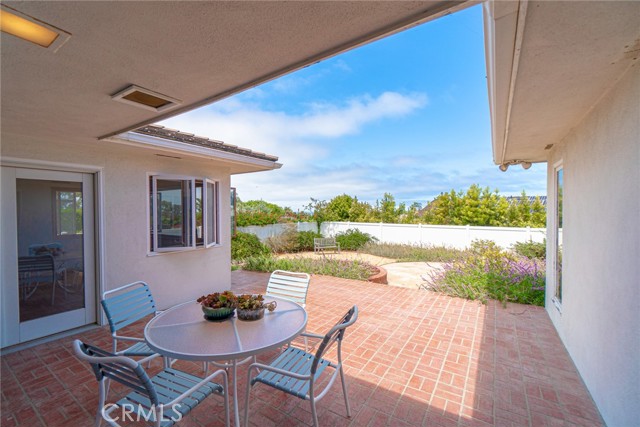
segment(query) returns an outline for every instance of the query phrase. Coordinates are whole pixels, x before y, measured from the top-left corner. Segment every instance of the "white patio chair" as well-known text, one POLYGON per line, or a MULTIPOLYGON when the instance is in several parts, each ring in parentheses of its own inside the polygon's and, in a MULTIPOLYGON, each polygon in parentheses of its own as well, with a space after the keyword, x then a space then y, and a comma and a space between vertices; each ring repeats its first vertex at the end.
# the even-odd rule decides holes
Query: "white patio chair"
POLYGON ((306 273, 285 271, 283 270, 275 270, 271 275, 269 279, 265 295, 268 296, 279 297, 293 301, 304 307, 306 306, 306 301, 310 280, 310 275, 306 273))
MULTIPOLYGON (((299 304, 304 308, 306 303, 310 281, 310 274, 301 272, 293 272, 282 270, 274 270, 270 276, 267 286, 265 296, 279 297, 290 300, 299 304)), ((307 337, 304 337, 305 351, 308 347, 308 342, 307 337)), ((254 362, 256 361, 254 356, 254 362)))
POLYGON ((316 402, 323 398, 329 390, 339 373, 341 379, 346 408, 347 416, 351 416, 347 390, 342 364, 341 346, 346 328, 354 324, 358 316, 357 306, 353 306, 326 335, 304 334, 309 337, 323 339, 315 355, 294 347, 289 347, 268 365, 257 363, 251 364, 248 369, 245 402, 244 427, 248 426, 250 389, 257 381, 302 399, 310 401, 313 425, 318 427, 318 422, 316 410, 316 402), (327 367, 335 370, 321 393, 316 394, 315 384, 327 367), (325 354, 337 341, 337 363, 322 358, 325 354), (253 368, 260 371, 255 377, 251 378, 253 368))
POLYGON ((154 427, 170 427, 185 416, 206 398, 213 393, 223 396, 224 400, 226 426, 229 427, 230 421, 227 372, 221 369, 204 378, 198 377, 182 371, 171 368, 165 368, 151 379, 140 364, 159 356, 154 355, 137 362, 125 356, 118 356, 75 339, 72 350, 78 358, 90 363, 99 385, 99 400, 95 426, 99 427, 104 419, 109 425, 119 427, 118 421, 126 416, 152 422, 154 427), (116 402, 107 403, 106 399, 110 381, 115 381, 131 389, 130 393, 116 402), (211 381, 218 376, 222 377, 222 385, 211 381))

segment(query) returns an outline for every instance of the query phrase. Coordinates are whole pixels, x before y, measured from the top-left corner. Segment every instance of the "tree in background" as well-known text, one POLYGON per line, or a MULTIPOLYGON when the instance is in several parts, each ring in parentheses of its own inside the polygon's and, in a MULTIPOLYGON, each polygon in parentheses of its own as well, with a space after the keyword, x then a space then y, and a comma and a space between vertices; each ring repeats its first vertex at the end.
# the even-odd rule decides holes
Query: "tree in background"
POLYGON ((358 202, 357 197, 352 197, 346 194, 343 194, 335 197, 328 202, 326 208, 326 220, 331 221, 355 221, 353 208, 358 202))
POLYGON ((415 223, 449 225, 500 226, 523 227, 528 226, 542 228, 546 226, 546 209, 538 196, 531 201, 523 190, 520 197, 502 197, 497 189, 493 190, 473 184, 465 191, 450 191, 439 195, 422 210, 420 204, 415 202, 407 208, 405 203, 397 204, 392 193, 384 193, 382 199, 376 201, 375 205, 360 201, 356 197, 345 194, 339 195, 328 201, 313 199, 305 208, 305 213, 295 213, 289 208, 282 208, 274 204, 262 201, 241 202, 238 198, 238 226, 274 224, 280 222, 307 221, 312 220, 319 225, 326 221, 352 222, 415 223))
POLYGON ((253 200, 244 202, 237 198, 236 201, 236 220, 238 226, 276 224, 285 214, 285 209, 275 204, 259 200, 253 200))
POLYGON ((422 216, 419 221, 429 224, 452 225, 499 226, 526 227, 524 226, 545 227, 546 211, 539 198, 535 198, 534 202, 530 202, 524 190, 519 198, 510 198, 511 202, 499 194, 499 190, 490 191, 488 187, 484 188, 474 184, 465 192, 452 190, 448 193, 442 193, 427 205, 422 216))

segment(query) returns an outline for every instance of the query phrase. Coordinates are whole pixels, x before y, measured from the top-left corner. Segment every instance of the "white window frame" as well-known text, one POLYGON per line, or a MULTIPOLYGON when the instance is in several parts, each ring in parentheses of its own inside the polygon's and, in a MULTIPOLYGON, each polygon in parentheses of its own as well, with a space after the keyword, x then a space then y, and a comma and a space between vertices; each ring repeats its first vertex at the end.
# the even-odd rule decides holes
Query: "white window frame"
MULTIPOLYGON (((148 174, 147 182, 150 187, 147 193, 151 199, 147 204, 149 211, 147 217, 148 225, 147 234, 149 255, 153 255, 194 250, 205 248, 209 248, 220 245, 219 236, 219 199, 219 181, 210 179, 205 177, 199 177, 179 175, 157 174, 148 174), (190 217, 188 220, 190 223, 190 244, 185 246, 171 247, 159 247, 157 205, 158 201, 157 192, 157 180, 178 181, 189 182, 190 217), (196 181, 202 182, 202 211, 203 243, 198 246, 196 238, 196 181), (208 214, 208 201, 207 188, 210 183, 213 187, 213 209, 210 215, 212 215, 213 233, 213 241, 209 241, 208 236, 208 214), (153 241, 153 247, 150 246, 153 241)), ((183 214, 183 228, 186 222, 183 214)))
MULTIPOLYGON (((558 172, 562 169, 563 201, 564 205, 565 184, 565 173, 562 159, 553 165, 552 192, 553 190, 553 207, 551 219, 552 219, 552 247, 551 256, 552 286, 553 292, 551 300, 554 305, 559 312, 562 313, 562 295, 559 300, 557 293, 558 272, 557 271, 558 253, 559 241, 558 243, 559 234, 558 211, 559 206, 558 201, 559 196, 558 189, 558 172)), ((564 217, 564 207, 563 205, 562 209, 564 217)))
MULTIPOLYGON (((68 235, 83 235, 83 224, 81 223, 79 228, 81 232, 78 232, 78 225, 74 219, 74 233, 62 233, 62 224, 61 201, 59 197, 59 193, 65 192, 70 193, 82 193, 82 191, 78 191, 72 188, 58 187, 52 188, 53 212, 55 217, 54 230, 54 235, 58 237, 68 235)), ((77 209, 77 204, 74 199, 74 216, 77 209)))
POLYGON ((219 223, 220 215, 220 195, 219 182, 217 181, 205 178, 203 181, 203 223, 204 247, 209 248, 220 244, 220 221, 219 223), (208 196, 207 187, 210 183, 213 187, 213 212, 211 212, 213 229, 212 241, 210 243, 208 239, 209 234, 207 217, 209 216, 205 214, 208 203, 208 196))

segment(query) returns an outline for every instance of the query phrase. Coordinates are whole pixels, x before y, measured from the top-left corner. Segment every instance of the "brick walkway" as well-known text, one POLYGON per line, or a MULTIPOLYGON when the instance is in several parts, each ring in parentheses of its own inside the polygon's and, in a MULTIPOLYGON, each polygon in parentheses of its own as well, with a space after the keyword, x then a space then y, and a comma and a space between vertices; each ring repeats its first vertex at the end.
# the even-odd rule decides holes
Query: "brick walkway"
MULTIPOLYGON (((422 291, 321 276, 313 276, 308 301, 309 331, 320 332, 327 330, 351 305, 357 304, 360 311, 358 322, 347 332, 344 348, 346 370, 353 418, 346 418, 341 388, 338 382, 318 406, 320 424, 324 426, 532 426, 559 425, 601 426, 603 422, 544 310, 536 307, 510 304, 506 309, 493 302, 486 305, 422 291)), ((110 344, 109 330, 103 328, 2 356, 2 427, 21 426, 91 426, 97 405, 97 385, 91 371, 71 354, 70 343, 76 337, 108 349, 110 344)), ((310 425, 311 419, 308 403, 258 384, 252 392, 250 424, 257 426, 279 426, 310 425)), ((210 397, 178 425, 185 426, 221 426, 222 406, 218 398, 210 397)), ((234 292, 264 292, 267 274, 237 271, 232 273, 234 292)), ((180 361, 180 368, 201 373, 201 365, 180 361)), ((239 390, 243 394, 245 371, 240 367, 239 390)), ((122 393, 123 389, 113 385, 111 393, 122 393)), ((272 352, 260 358, 265 361, 274 356, 272 352)), ((141 334, 142 325, 137 325, 133 330, 141 334)), ((159 363, 154 363, 149 371, 157 370, 159 363)))

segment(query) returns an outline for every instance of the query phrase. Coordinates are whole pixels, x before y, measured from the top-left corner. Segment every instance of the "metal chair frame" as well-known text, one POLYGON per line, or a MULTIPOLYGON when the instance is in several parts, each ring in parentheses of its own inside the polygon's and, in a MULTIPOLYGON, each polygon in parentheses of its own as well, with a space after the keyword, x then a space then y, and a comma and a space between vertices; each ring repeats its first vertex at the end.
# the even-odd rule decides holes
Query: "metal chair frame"
POLYGON ((149 288, 148 284, 142 281, 138 281, 107 291, 102 294, 101 304, 108 320, 113 340, 112 351, 115 355, 138 356, 152 356, 154 353, 147 345, 143 338, 120 335, 117 332, 123 328, 134 323, 151 314, 155 315, 158 314, 155 302, 149 288), (136 343, 118 352, 118 340, 136 343))
POLYGON ((56 269, 54 257, 48 253, 43 255, 38 255, 22 256, 18 258, 18 269, 21 299, 26 300, 32 296, 36 291, 41 283, 50 283, 52 287, 51 305, 54 305, 55 299, 56 273, 56 269))
POLYGON ((78 358, 91 364, 99 386, 99 400, 95 423, 96 427, 100 426, 103 419, 111 426, 118 427, 118 417, 112 418, 112 414, 119 409, 126 409, 128 415, 144 418, 145 421, 152 421, 155 427, 170 427, 185 416, 207 397, 214 393, 223 396, 224 400, 226 426, 230 427, 230 415, 227 372, 221 369, 203 378, 192 375, 185 372, 167 367, 151 379, 141 365, 160 355, 155 354, 138 362, 125 356, 119 356, 82 342, 76 339, 73 344, 73 351, 78 358), (131 393, 114 403, 105 404, 110 381, 115 381, 133 389, 131 393), (223 385, 211 381, 218 376, 222 377, 223 385))
MULTIPOLYGON (((287 271, 283 270, 274 270, 270 276, 265 294, 265 296, 279 297, 290 300, 297 303, 303 307, 306 307, 306 301, 311 277, 308 273, 287 271)), ((304 339, 305 351, 308 347, 308 338, 302 334, 304 339)), ((256 362, 255 356, 253 361, 256 362)))
POLYGON ((358 316, 358 307, 354 305, 328 333, 324 335, 302 333, 308 337, 323 339, 314 355, 295 347, 289 347, 282 353, 269 365, 258 363, 253 363, 248 367, 245 401, 244 426, 248 427, 250 389, 257 381, 302 399, 310 401, 313 425, 318 426, 316 403, 325 396, 335 381, 339 373, 345 401, 347 416, 351 416, 346 383, 343 370, 341 346, 346 328, 354 324, 358 316), (315 383, 327 366, 334 369, 330 379, 322 391, 316 396, 315 383), (337 342, 337 362, 332 362, 323 358, 324 354, 337 342), (253 369, 261 371, 255 377, 251 377, 253 369))

